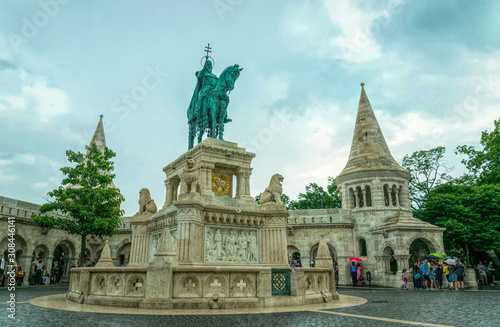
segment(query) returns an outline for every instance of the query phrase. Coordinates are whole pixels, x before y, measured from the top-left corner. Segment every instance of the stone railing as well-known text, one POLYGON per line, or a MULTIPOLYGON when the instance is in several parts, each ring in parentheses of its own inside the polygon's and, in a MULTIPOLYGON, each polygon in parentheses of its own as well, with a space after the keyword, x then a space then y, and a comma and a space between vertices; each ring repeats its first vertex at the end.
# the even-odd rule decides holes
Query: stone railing
POLYGON ((319 224, 333 224, 352 223, 351 215, 348 212, 341 209, 311 209, 309 210, 289 210, 290 215, 287 219, 287 225, 319 224))
POLYGON ((103 305, 110 305, 129 306, 138 307, 138 299, 144 298, 146 286, 146 267, 94 267, 92 268, 75 268, 71 269, 69 289, 67 293, 67 299, 81 304, 85 299, 85 303, 103 305))

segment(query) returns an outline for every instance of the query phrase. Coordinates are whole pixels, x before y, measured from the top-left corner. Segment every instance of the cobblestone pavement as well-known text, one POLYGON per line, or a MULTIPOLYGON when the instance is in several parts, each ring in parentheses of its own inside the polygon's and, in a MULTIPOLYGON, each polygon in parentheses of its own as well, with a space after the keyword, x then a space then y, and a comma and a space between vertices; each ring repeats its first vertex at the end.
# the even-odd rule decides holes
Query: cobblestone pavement
POLYGON ((41 296, 65 293, 67 286, 63 285, 27 287, 16 289, 16 318, 15 322, 7 317, 7 301, 9 294, 5 287, 0 289, 0 297, 2 312, 0 318, 0 326, 65 326, 142 326, 146 325, 159 326, 253 326, 357 326, 411 326, 413 322, 453 326, 500 326, 500 287, 474 291, 407 291, 379 288, 340 288, 338 293, 366 298, 368 302, 364 305, 339 309, 261 314, 225 315, 187 315, 165 316, 87 313, 63 311, 43 308, 32 305, 26 301, 41 296))

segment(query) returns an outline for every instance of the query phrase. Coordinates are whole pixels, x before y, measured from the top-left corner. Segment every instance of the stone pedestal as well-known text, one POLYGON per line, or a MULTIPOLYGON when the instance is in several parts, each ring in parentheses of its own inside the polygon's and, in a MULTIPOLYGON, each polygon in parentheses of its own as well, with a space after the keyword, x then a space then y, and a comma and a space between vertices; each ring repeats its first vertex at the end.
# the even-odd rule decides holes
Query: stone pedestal
POLYGON ((146 213, 142 214, 135 214, 131 222, 132 232, 132 238, 131 251, 129 263, 129 266, 146 266, 149 261, 150 235, 147 230, 147 225, 151 214, 146 213))

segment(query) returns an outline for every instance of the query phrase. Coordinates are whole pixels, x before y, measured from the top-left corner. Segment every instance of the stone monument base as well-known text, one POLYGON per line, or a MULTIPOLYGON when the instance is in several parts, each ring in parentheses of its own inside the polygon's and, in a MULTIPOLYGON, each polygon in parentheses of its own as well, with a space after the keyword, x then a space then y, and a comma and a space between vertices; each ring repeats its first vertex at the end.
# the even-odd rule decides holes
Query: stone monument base
POLYGON ((338 300, 338 294, 335 289, 333 270, 326 268, 278 268, 284 275, 276 274, 272 267, 252 266, 227 266, 150 267, 110 267, 76 268, 72 269, 69 288, 66 298, 72 302, 96 305, 158 309, 220 309, 253 308, 315 304, 338 300), (280 295, 280 291, 286 291, 287 286, 290 290, 289 294, 280 295), (290 278, 287 285, 286 276, 290 278))

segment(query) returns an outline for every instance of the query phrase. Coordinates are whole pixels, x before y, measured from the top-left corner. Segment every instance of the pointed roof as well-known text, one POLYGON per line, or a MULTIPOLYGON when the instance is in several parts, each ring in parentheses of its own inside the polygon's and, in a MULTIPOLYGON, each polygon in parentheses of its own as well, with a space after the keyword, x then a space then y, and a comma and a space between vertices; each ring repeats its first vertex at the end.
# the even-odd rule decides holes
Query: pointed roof
POLYGON ((103 127, 103 123, 102 120, 103 116, 101 113, 100 118, 100 119, 94 134, 91 141, 89 145, 89 147, 93 145, 94 144, 96 144, 99 150, 104 151, 106 144, 105 136, 103 127))
POLYGON ((339 176, 344 176, 351 173, 371 170, 398 171, 407 173, 395 160, 391 154, 379 125, 368 98, 364 89, 364 83, 361 83, 361 92, 354 132, 349 158, 345 167, 339 176))

